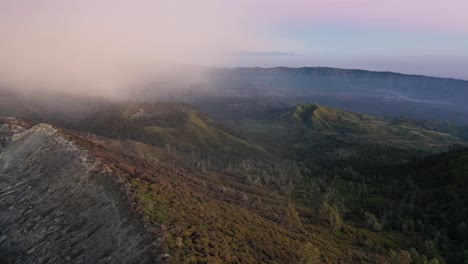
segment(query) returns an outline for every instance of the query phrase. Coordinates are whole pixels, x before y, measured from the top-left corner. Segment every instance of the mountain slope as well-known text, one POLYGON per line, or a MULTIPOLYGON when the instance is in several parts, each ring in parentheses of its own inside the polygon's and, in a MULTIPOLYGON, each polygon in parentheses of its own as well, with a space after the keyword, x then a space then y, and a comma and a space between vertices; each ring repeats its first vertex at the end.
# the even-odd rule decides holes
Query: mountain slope
MULTIPOLYGON (((123 141, 57 129, 48 125, 40 124, 16 136, 0 155, 0 196, 0 234, 6 239, 0 240, 1 260, 20 263, 32 263, 44 255, 43 262, 96 262, 113 263, 117 261, 145 263, 153 261, 164 261, 170 263, 199 262, 218 263, 306 263, 311 260, 320 263, 389 263, 392 256, 389 250, 408 250, 405 237, 391 229, 374 232, 351 221, 344 221, 337 207, 326 202, 331 193, 307 190, 315 180, 315 173, 289 164, 289 169, 279 164, 241 164, 240 168, 221 171, 199 169, 184 162, 185 156, 178 156, 166 149, 128 140, 123 141), (275 191, 257 177, 267 177, 269 182, 274 182, 276 174, 287 181, 281 187, 295 181, 299 183, 293 193, 288 195, 275 191), (57 228, 63 231, 57 234, 57 228)), ((319 178, 326 176, 322 171, 319 178)))
POLYGON ((466 263, 468 259, 468 232, 466 227, 468 216, 468 149, 457 147, 445 152, 420 158, 398 165, 388 166, 381 170, 382 180, 374 186, 381 190, 374 193, 372 198, 366 197, 368 201, 361 204, 371 212, 386 225, 386 228, 392 228, 406 234, 413 239, 417 238, 413 242, 420 252, 424 253, 430 258, 438 258, 441 263, 466 263))
POLYGON ((136 140, 162 147, 167 146, 186 151, 205 151, 210 150, 216 152, 225 152, 233 154, 241 154, 245 153, 260 154, 264 153, 263 149, 257 145, 231 135, 218 125, 204 116, 197 110, 193 107, 187 104, 179 103, 146 103, 134 104, 130 103, 113 106, 97 113, 80 124, 79 129, 92 132, 101 135, 114 138, 129 139, 136 140))
POLYGON ((366 263, 374 261, 385 263, 388 257, 384 244, 389 243, 395 248, 400 242, 398 236, 381 236, 344 224, 341 236, 336 237, 321 216, 317 216, 317 209, 299 206, 287 196, 281 195, 265 187, 254 185, 238 173, 228 173, 201 170, 191 167, 175 166, 160 157, 171 154, 164 150, 137 142, 113 140, 55 128, 45 124, 40 124, 14 137, 14 139, 0 155, 1 163, 0 220, 1 234, 0 249, 2 261, 16 263, 35 263, 62 262, 144 263, 163 260, 170 263, 197 262, 222 263, 284 263, 311 260, 322 262, 348 261, 366 263), (374 240, 376 251, 368 253, 361 241, 374 240))
POLYGON ((415 145, 431 147, 438 147, 461 143, 468 139, 468 128, 460 126, 450 125, 449 123, 416 121, 408 118, 386 118, 341 110, 334 108, 322 106, 315 104, 301 104, 292 109, 288 109, 280 113, 274 118, 273 122, 283 123, 286 126, 295 126, 308 131, 318 132, 324 134, 335 135, 344 139, 366 141, 375 143, 390 144, 400 144, 403 146, 408 146, 415 145))
POLYGON ((126 196, 121 190, 115 178, 94 158, 60 131, 49 125, 40 124, 20 134, 15 135, 14 139, 0 154, 0 262, 7 263, 151 263, 155 261, 151 240, 142 224, 132 214, 126 196))
POLYGON ((164 253, 169 255, 169 263, 199 262, 206 263, 300 263, 308 260, 320 263, 346 261, 352 263, 371 263, 375 261, 386 263, 388 259, 385 243, 395 247, 400 244, 400 237, 392 234, 376 235, 366 230, 358 229, 346 225, 337 238, 319 213, 319 209, 299 206, 289 197, 274 192, 269 188, 247 181, 245 176, 234 172, 220 172, 201 170, 193 167, 175 166, 162 161, 161 150, 151 146, 141 146, 141 143, 128 141, 124 143, 99 137, 96 141, 84 143, 95 156, 104 161, 123 182, 131 196, 149 229, 162 236, 162 248, 164 253), (362 243, 366 240, 373 241, 375 249, 370 253, 362 243))

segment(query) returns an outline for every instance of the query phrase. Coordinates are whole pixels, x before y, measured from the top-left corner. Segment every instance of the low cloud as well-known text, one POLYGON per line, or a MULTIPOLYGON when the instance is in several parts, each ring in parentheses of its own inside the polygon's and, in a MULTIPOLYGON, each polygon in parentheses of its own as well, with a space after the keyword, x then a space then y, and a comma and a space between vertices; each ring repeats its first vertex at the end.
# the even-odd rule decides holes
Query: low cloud
POLYGON ((52 89, 66 92, 115 96, 119 96, 123 87, 129 87, 143 80, 174 72, 176 65, 220 65, 226 52, 234 50, 275 50, 294 47, 289 43, 261 34, 268 25, 257 21, 245 5, 236 5, 227 1, 203 0, 199 1, 161 0, 154 1, 146 0, 125 1, 121 0, 85 0, 73 1, 51 0, 5 0, 0 3, 0 34, 2 38, 0 45, 0 83, 4 86, 16 89, 52 89))

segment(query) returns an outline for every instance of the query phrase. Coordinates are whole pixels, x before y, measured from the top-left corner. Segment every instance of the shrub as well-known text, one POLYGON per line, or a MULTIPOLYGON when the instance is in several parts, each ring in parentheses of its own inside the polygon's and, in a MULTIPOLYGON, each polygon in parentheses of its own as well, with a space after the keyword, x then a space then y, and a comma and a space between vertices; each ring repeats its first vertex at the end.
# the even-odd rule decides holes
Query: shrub
POLYGON ((368 229, 369 229, 373 231, 378 232, 382 231, 382 224, 380 224, 374 214, 367 212, 366 211, 364 215, 365 217, 365 223, 368 229))
POLYGON ((340 230, 343 224, 343 220, 338 209, 335 205, 331 206, 333 205, 328 204, 328 202, 324 201, 320 210, 320 215, 333 229, 334 230, 340 230))

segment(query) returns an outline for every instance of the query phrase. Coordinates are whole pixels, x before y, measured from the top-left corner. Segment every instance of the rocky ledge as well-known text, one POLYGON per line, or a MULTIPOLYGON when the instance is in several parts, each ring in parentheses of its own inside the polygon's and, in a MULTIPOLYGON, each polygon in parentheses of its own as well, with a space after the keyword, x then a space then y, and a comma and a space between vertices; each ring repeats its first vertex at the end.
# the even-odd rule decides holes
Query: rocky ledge
POLYGON ((47 124, 40 124, 11 137, 11 141, 0 154, 0 263, 154 263, 152 242, 144 227, 130 211, 125 194, 120 191, 111 173, 95 169, 99 162, 82 149, 59 130, 47 124))

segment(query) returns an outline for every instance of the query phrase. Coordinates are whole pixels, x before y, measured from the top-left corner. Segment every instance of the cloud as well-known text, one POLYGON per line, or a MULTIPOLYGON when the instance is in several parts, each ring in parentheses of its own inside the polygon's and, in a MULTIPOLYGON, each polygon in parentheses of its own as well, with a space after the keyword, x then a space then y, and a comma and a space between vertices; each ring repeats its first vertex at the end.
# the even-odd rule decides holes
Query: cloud
POLYGON ((263 33, 268 25, 260 22, 245 9, 245 5, 240 6, 228 1, 205 0, 195 1, 171 0, 134 0, 130 1, 118 0, 72 0, 68 1, 56 0, 1 0, 0 5, 0 33, 2 37, 0 44, 0 82, 15 87, 36 87, 40 89, 45 87, 71 91, 110 93, 115 92, 117 87, 130 85, 139 79, 153 75, 170 64, 205 65, 220 64, 224 53, 233 50, 273 50, 295 48, 291 44, 263 33))

